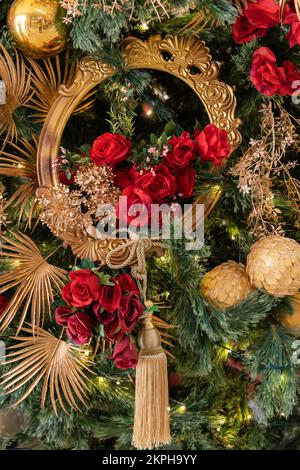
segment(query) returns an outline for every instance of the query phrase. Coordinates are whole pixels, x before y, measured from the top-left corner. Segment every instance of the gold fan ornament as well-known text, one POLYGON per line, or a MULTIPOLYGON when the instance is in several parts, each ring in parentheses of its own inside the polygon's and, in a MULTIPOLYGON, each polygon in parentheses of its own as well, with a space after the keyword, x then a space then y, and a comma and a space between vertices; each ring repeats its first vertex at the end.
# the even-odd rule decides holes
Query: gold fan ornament
POLYGON ((252 247, 247 259, 246 270, 252 285, 257 288, 263 289, 273 296, 280 297, 297 294, 300 288, 300 244, 292 239, 277 235, 270 235, 256 242, 252 247))
POLYGON ((63 21, 64 12, 59 6, 58 0, 15 0, 9 10, 7 18, 8 29, 18 49, 26 55, 30 56, 36 59, 45 58, 56 54, 65 49, 67 42, 67 28, 63 21))
POLYGON ((233 306, 246 299, 249 294, 255 290, 251 285, 244 265, 231 260, 228 261, 217 266, 210 271, 206 273, 200 284, 200 290, 205 300, 212 304, 214 306, 222 310, 233 306))

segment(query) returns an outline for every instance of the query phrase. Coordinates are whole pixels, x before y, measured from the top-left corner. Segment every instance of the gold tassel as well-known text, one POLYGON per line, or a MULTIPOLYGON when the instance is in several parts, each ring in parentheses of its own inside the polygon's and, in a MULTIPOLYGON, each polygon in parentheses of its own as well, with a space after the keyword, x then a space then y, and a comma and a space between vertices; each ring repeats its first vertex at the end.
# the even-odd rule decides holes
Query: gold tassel
POLYGON ((133 438, 132 443, 138 449, 151 449, 171 442, 169 419, 169 410, 167 358, 161 345, 161 338, 159 333, 152 324, 152 314, 148 313, 143 319, 143 327, 139 339, 140 352, 138 364, 136 370, 135 411, 133 438))

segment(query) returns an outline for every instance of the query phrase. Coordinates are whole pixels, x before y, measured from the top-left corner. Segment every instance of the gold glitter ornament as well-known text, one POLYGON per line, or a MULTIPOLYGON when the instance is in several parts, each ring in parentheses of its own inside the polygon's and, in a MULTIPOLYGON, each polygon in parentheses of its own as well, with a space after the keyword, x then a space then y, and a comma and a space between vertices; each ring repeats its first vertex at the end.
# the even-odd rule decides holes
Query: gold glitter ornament
POLYGON ((296 295, 300 287, 300 245, 295 240, 277 235, 270 235, 260 240, 253 245, 247 259, 247 263, 246 268, 251 284, 257 288, 265 289, 270 294, 277 297, 283 297, 289 295, 296 295))
POLYGON ((63 10, 60 8, 57 0, 15 0, 8 12, 7 21, 8 29, 18 49, 25 54, 36 59, 42 59, 56 54, 65 49, 67 42, 67 29, 63 22, 63 10))
POLYGON ((200 284, 200 289, 203 296, 207 301, 217 308, 224 309, 231 307, 246 299, 249 294, 255 290, 251 285, 245 269, 244 265, 231 260, 228 261, 217 266, 210 271, 206 273, 200 284))

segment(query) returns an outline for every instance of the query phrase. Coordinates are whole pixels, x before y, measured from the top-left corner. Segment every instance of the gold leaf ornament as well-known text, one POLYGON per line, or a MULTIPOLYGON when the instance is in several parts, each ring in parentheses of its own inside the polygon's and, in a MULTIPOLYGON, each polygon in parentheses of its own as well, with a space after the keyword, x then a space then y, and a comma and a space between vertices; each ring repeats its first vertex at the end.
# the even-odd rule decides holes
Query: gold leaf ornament
POLYGON ((37 208, 37 204, 35 195, 38 185, 36 162, 37 145, 37 141, 33 136, 33 142, 31 143, 23 139, 19 139, 18 143, 11 142, 7 142, 7 146, 4 150, 0 150, 0 175, 25 178, 25 182, 22 182, 14 193, 7 202, 6 206, 13 205, 13 207, 18 207, 18 222, 19 224, 27 208, 26 216, 28 227, 31 228, 31 223, 34 213, 37 208))
POLYGON ((300 244, 292 239, 277 235, 270 235, 259 240, 253 245, 247 258, 247 264, 246 269, 250 279, 251 284, 257 288, 265 289, 270 294, 277 297, 283 297, 289 295, 293 295, 297 294, 300 288, 300 244))
POLYGON ((9 303, 1 315, 0 322, 0 332, 3 332, 10 324, 18 313, 19 309, 22 308, 19 320, 19 325, 17 331, 18 334, 29 312, 30 314, 32 328, 43 324, 44 318, 46 313, 51 315, 51 305, 54 299, 53 294, 53 288, 60 293, 65 283, 66 275, 66 271, 48 263, 48 259, 53 253, 44 258, 35 244, 27 235, 16 232, 9 232, 10 237, 1 234, 1 256, 7 258, 11 261, 11 268, 9 272, 0 274, 0 295, 15 287, 15 291, 11 298, 9 303))
POLYGON ((23 401, 37 386, 42 380, 41 409, 45 407, 47 395, 49 390, 50 400, 55 413, 57 415, 57 401, 64 412, 68 414, 67 404, 73 409, 79 411, 78 401, 85 405, 88 397, 89 385, 90 379, 88 374, 94 374, 89 367, 90 363, 79 348, 56 337, 50 333, 40 328, 35 327, 33 336, 31 328, 24 327, 20 330, 28 335, 26 336, 19 336, 11 338, 18 342, 9 348, 11 352, 7 355, 5 364, 18 364, 2 375, 1 388, 7 394, 12 393, 28 384, 28 388, 17 401, 14 406, 23 401))
POLYGON ((0 135, 4 134, 4 139, 3 148, 8 140, 12 141, 16 140, 18 136, 14 113, 20 107, 27 106, 32 94, 31 83, 31 73, 27 73, 25 63, 23 57, 16 52, 15 59, 15 63, 2 44, 0 42, 0 79, 4 82, 6 96, 5 103, 0 104, 0 135))
POLYGON ((206 300, 217 308, 224 309, 231 307, 246 299, 249 294, 255 290, 251 285, 244 265, 231 260, 228 261, 217 266, 205 274, 203 279, 200 284, 200 289, 203 296, 206 300))

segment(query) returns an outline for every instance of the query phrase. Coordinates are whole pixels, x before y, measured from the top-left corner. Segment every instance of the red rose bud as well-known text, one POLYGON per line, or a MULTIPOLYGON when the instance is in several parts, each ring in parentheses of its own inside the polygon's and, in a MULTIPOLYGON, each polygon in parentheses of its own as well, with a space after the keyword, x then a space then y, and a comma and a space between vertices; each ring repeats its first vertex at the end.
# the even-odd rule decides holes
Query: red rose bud
POLYGON ((76 312, 73 316, 69 317, 67 324, 67 334, 68 338, 72 340, 75 343, 80 345, 85 344, 89 342, 92 336, 93 321, 89 314, 84 312, 76 312))
POLYGON ((204 127, 203 132, 195 131, 195 140, 198 152, 200 156, 202 161, 212 161, 214 165, 218 166, 221 165, 223 159, 228 157, 230 153, 231 149, 228 139, 228 135, 226 131, 219 129, 216 125, 210 124, 204 127))
POLYGON ((119 322, 121 329, 125 332, 131 332, 135 327, 137 322, 140 318, 144 312, 144 307, 139 298, 136 294, 132 293, 127 297, 123 297, 121 300, 119 310, 119 322))
POLYGON ((247 42, 260 37, 265 37, 268 33, 269 28, 260 28, 255 25, 252 25, 249 21, 246 16, 242 15, 238 15, 236 22, 232 25, 232 33, 235 43, 240 44, 247 42))
POLYGON ((118 282, 121 288, 122 292, 123 295, 127 294, 134 293, 139 296, 140 294, 137 286, 135 282, 131 276, 129 274, 125 273, 115 277, 116 282, 118 282))
POLYGON ((119 341, 124 336, 124 332, 121 329, 119 323, 118 315, 115 313, 113 314, 114 320, 104 325, 104 329, 105 337, 106 340, 112 343, 119 341))
POLYGON ((58 175, 60 183, 61 183, 64 185, 69 186, 73 184, 74 184, 74 179, 76 172, 76 170, 71 170, 70 168, 70 173, 71 177, 69 180, 67 177, 65 170, 59 170, 58 175))
POLYGON ((135 344, 130 342, 130 338, 127 336, 122 340, 116 344, 112 357, 116 366, 121 369, 135 368, 138 362, 138 356, 135 344))
POLYGON ((114 182, 115 186, 116 186, 122 190, 129 186, 133 185, 135 182, 138 173, 134 165, 130 169, 126 168, 120 169, 115 169, 114 172, 114 182))
POLYGON ((88 269, 82 269, 80 270, 72 271, 69 275, 71 282, 67 283, 64 287, 62 291, 62 298, 66 301, 68 305, 76 307, 84 307, 89 305, 93 302, 99 299, 100 283, 98 276, 88 269))
POLYGON ((101 303, 102 302, 98 301, 97 302, 93 304, 93 312, 98 322, 104 325, 108 324, 114 321, 115 319, 115 313, 113 312, 109 312, 101 310, 101 303))
POLYGON ((108 132, 96 138, 92 145, 90 152, 91 161, 100 166, 103 165, 108 165, 114 167, 121 162, 126 160, 129 155, 131 151, 132 145, 130 141, 125 137, 119 134, 115 133, 108 133, 108 132))
POLYGON ((66 326, 68 321, 69 317, 75 313, 72 311, 71 307, 67 306, 59 306, 55 308, 55 319, 56 323, 62 326, 66 326))
POLYGON ((300 72, 296 65, 292 62, 287 60, 283 62, 283 66, 279 67, 279 71, 281 82, 279 86, 278 93, 282 96, 288 95, 292 95, 297 92, 297 89, 299 89, 300 72))
POLYGON ((107 312, 112 313, 116 311, 119 307, 122 295, 122 293, 120 285, 115 283, 115 285, 113 286, 106 285, 102 285, 100 289, 100 294, 99 298, 100 304, 107 312))
POLYGON ((178 187, 178 193, 182 195, 182 197, 187 198, 191 197, 193 194, 195 183, 195 169, 193 165, 189 165, 176 175, 176 180, 178 187))
POLYGON ((10 301, 11 300, 6 297, 2 295, 0 295, 0 316, 3 313, 10 301))
POLYGON ((150 220, 151 216, 151 207, 152 201, 151 197, 140 188, 136 184, 128 187, 123 190, 122 195, 121 201, 117 205, 116 211, 118 217, 122 223, 137 227, 138 226, 142 227, 148 224, 150 220), (138 205, 136 212, 133 207, 134 205, 138 205))
POLYGON ((278 25, 280 21, 279 16, 279 4, 274 0, 259 0, 255 3, 249 2, 248 6, 243 12, 246 17, 251 24, 259 28, 270 28, 278 25))
POLYGON ((170 169, 172 173, 176 173, 177 171, 181 170, 190 162, 195 159, 196 154, 195 150, 195 146, 193 141, 190 137, 189 133, 184 131, 180 136, 174 136, 167 142, 171 147, 171 149, 164 158, 164 162, 170 169))
POLYGON ((169 197, 174 195, 177 190, 177 186, 175 181, 175 177, 171 173, 167 166, 163 164, 160 164, 152 169, 152 171, 146 171, 141 175, 136 178, 135 184, 142 189, 145 193, 149 194, 153 202, 158 203, 162 203, 169 197))
POLYGON ((265 47, 261 47, 255 51, 253 55, 253 61, 251 66, 250 75, 250 79, 255 88, 262 94, 265 96, 272 96, 278 93, 280 87, 281 81, 280 72, 276 64, 276 58, 273 52, 269 48, 265 47))

